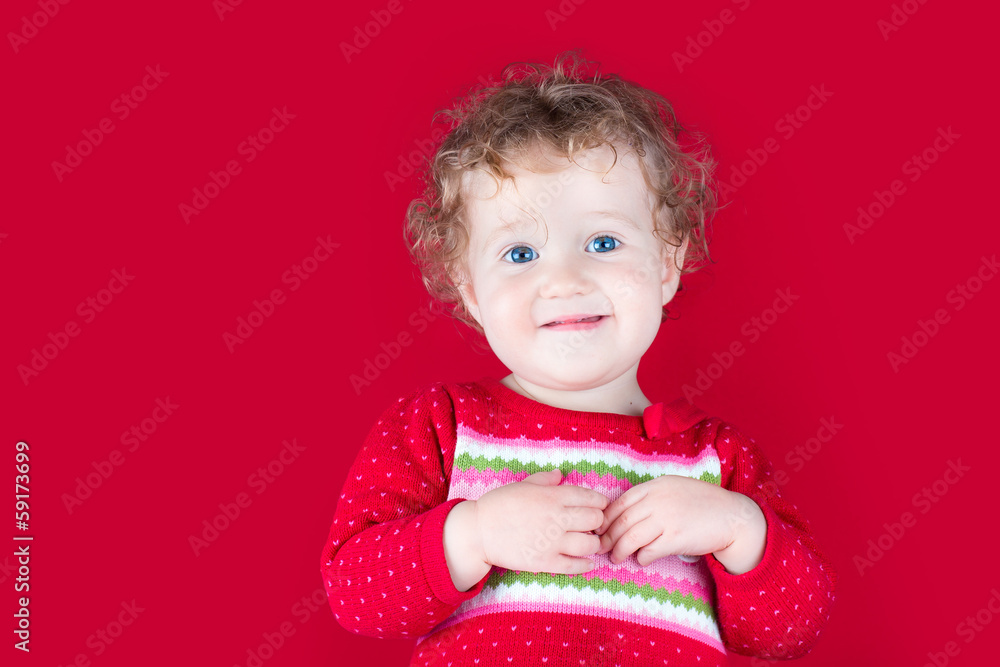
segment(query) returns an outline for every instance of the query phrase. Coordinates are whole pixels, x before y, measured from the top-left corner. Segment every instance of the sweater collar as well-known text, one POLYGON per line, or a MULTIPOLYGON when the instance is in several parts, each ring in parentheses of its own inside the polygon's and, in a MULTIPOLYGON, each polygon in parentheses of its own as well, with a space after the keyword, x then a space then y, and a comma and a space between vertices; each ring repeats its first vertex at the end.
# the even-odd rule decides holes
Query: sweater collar
POLYGON ((478 384, 488 396, 524 415, 555 422, 573 425, 578 424, 589 427, 621 429, 637 433, 651 439, 658 438, 685 431, 709 416, 682 397, 669 402, 655 402, 644 409, 642 416, 613 413, 580 411, 556 407, 533 400, 505 386, 493 376, 482 379, 478 384))

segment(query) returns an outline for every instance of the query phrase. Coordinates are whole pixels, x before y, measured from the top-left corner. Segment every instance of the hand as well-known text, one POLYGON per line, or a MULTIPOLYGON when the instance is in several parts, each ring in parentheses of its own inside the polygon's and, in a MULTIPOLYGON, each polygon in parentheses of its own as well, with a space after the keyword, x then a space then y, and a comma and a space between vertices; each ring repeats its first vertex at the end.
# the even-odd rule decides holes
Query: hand
POLYGON ((703 555, 711 553, 732 573, 739 574, 753 569, 762 558, 766 536, 766 521, 758 505, 748 497, 713 484, 685 476, 665 475, 628 489, 605 509, 603 522, 596 532, 601 535, 601 548, 598 553, 613 552, 609 557, 612 563, 619 563, 636 551, 637 562, 643 567, 660 558, 670 555, 703 555))
POLYGON ((600 546, 600 538, 590 533, 604 522, 604 511, 610 500, 598 491, 571 485, 558 486, 562 479, 561 470, 534 473, 521 481, 503 486, 483 494, 476 502, 476 523, 485 563, 519 571, 577 574, 593 569, 593 563, 587 556, 595 555, 600 546))

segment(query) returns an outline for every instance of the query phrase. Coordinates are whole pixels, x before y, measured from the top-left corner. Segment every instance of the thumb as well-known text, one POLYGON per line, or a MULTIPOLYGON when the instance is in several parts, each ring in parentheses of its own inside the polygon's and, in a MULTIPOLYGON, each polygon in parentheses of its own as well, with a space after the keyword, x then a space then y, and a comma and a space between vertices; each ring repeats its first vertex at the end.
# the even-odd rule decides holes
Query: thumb
POLYGON ((540 485, 558 485, 562 480, 562 472, 557 468, 549 471, 541 471, 528 476, 522 481, 540 485))

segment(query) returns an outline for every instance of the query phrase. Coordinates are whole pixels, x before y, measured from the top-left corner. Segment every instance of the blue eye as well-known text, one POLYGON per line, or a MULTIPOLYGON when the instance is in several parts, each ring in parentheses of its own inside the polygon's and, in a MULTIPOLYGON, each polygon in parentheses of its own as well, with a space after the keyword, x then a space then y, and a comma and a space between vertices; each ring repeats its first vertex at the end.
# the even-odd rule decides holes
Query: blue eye
MULTIPOLYGON (((503 255, 503 258, 511 257, 511 263, 527 263, 538 257, 537 253, 530 246, 520 245, 512 248, 503 255)), ((616 249, 622 245, 621 241, 615 237, 608 235, 602 235, 595 238, 588 246, 589 247, 596 245, 596 251, 600 253, 608 252, 616 249)))
POLYGON ((601 235, 603 236, 596 237, 592 243, 597 243, 597 252, 604 252, 616 249, 621 245, 621 241, 612 236, 606 235, 601 235))
POLYGON ((530 255, 536 254, 534 250, 527 246, 517 246, 513 248, 504 255, 504 257, 511 255, 514 263, 524 263, 530 261, 534 258, 530 255))

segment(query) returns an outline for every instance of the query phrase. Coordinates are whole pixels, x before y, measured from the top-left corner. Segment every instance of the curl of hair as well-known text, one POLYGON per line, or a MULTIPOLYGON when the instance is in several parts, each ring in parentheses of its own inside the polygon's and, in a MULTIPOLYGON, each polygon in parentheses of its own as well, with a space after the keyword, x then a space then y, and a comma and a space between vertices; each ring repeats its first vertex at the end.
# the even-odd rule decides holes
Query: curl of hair
POLYGON ((527 166, 535 149, 542 148, 573 161, 575 153, 608 144, 618 160, 617 148, 630 144, 637 154, 645 184, 654 197, 653 230, 660 242, 677 248, 688 242, 680 275, 688 274, 709 263, 709 224, 717 209, 718 196, 713 174, 717 165, 703 136, 681 126, 670 103, 659 94, 612 74, 600 75, 576 50, 557 55, 553 66, 531 63, 512 63, 503 70, 500 82, 489 81, 474 87, 450 109, 441 109, 433 115, 450 121, 450 128, 422 175, 424 192, 408 205, 403 233, 411 257, 419 268, 424 286, 451 316, 483 335, 483 330, 466 308, 459 289, 470 232, 465 216, 466 193, 462 186, 463 175, 477 170, 493 176, 498 186, 512 177, 504 168, 507 164, 527 166))

